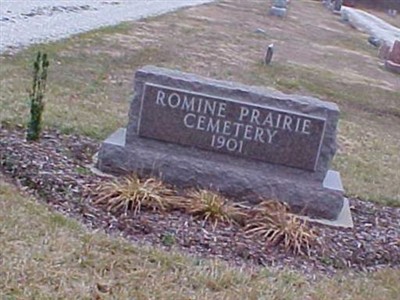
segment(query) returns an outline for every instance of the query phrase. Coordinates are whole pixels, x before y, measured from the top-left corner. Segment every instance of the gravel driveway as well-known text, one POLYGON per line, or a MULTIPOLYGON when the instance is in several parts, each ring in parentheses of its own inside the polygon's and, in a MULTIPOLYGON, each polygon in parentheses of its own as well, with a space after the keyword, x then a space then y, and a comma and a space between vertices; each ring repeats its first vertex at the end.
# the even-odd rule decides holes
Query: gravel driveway
MULTIPOLYGON (((31 44, 62 39, 71 35, 105 26, 114 25, 124 21, 136 20, 145 17, 162 14, 179 8, 207 3, 214 0, 103 0, 0 0, 0 54, 8 50, 13 51, 31 44)), ((350 21, 358 28, 380 38, 390 45, 396 39, 400 39, 400 29, 390 25, 371 15, 362 11, 346 7, 343 12, 348 15, 350 21)))
POLYGON ((182 7, 203 4, 214 0, 116 0, 112 1, 88 0, 0 0, 0 53, 10 50, 14 50, 28 45, 36 43, 61 39, 77 33, 87 31, 104 26, 114 25, 124 21, 135 20, 145 17, 165 13, 182 7))

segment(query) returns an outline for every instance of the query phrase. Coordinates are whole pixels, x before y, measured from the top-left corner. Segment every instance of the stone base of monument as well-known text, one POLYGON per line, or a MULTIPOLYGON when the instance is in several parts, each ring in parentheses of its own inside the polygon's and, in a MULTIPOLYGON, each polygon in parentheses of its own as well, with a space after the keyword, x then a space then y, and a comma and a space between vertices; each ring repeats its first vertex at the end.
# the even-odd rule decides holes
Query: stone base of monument
POLYGON ((349 199, 345 198, 344 199, 344 203, 342 209, 337 218, 333 220, 317 218, 310 217, 304 216, 300 216, 300 218, 307 221, 311 223, 316 223, 325 225, 329 226, 345 228, 352 228, 355 226, 354 225, 351 214, 349 199))
POLYGON ((272 6, 269 11, 269 14, 275 16, 281 17, 285 17, 287 12, 287 9, 285 8, 278 7, 272 6))
POLYGON ((343 188, 339 172, 329 170, 322 184, 318 182, 310 182, 301 174, 297 175, 289 174, 271 166, 262 170, 259 163, 238 158, 234 158, 221 154, 169 144, 157 141, 138 138, 127 147, 126 142, 126 129, 120 128, 108 138, 103 143, 99 153, 98 168, 104 172, 115 174, 125 174, 134 172, 144 176, 155 176, 180 188, 191 188, 195 187, 212 189, 238 201, 246 201, 256 205, 262 199, 279 199, 288 203, 293 212, 313 217, 336 220, 343 209, 343 188))

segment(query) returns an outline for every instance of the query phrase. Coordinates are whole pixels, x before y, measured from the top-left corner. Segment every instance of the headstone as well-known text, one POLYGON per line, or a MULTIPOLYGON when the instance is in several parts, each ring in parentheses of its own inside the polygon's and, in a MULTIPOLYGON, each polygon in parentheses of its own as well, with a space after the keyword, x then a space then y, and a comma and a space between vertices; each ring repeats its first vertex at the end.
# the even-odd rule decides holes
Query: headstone
POLYGON ((400 40, 396 40, 393 45, 391 49, 389 50, 387 55, 386 58, 385 65, 386 69, 395 73, 400 73, 400 40))
POLYGON ((379 48, 380 47, 382 42, 381 41, 380 39, 375 37, 376 36, 369 36, 368 38, 368 42, 375 47, 379 48))
POLYGON ((340 12, 342 4, 342 0, 335 0, 334 2, 334 6, 333 8, 334 12, 340 12))
POLYGON ((272 6, 270 9, 269 14, 275 16, 282 17, 286 16, 287 11, 288 1, 286 0, 273 0, 272 2, 272 6))
POLYGON ((287 0, 273 0, 272 2, 272 6, 274 7, 283 8, 287 8, 288 3, 287 0))
POLYGON ((104 172, 119 174, 135 172, 144 175, 158 176, 166 182, 182 188, 206 188, 216 190, 239 201, 257 203, 262 199, 277 199, 288 203, 293 211, 320 218, 336 219, 343 206, 343 190, 339 173, 328 169, 336 150, 336 128, 340 112, 335 104, 308 97, 284 94, 259 87, 246 86, 236 83, 215 80, 167 69, 147 66, 136 71, 134 93, 130 108, 128 127, 117 130, 102 144, 98 157, 98 168, 104 172))
POLYGON ((267 33, 264 29, 260 28, 257 28, 254 32, 258 34, 267 34, 267 33))
POLYGON ((335 0, 329 0, 327 6, 327 8, 331 11, 333 11, 335 6, 335 0))
POLYGON ((400 40, 396 40, 394 43, 390 52, 387 59, 395 63, 400 64, 400 40))
POLYGON ((383 42, 379 49, 378 56, 381 59, 386 60, 388 58, 390 51, 390 46, 388 44, 384 43, 383 42))
POLYGON ((349 22, 350 20, 349 15, 347 10, 341 10, 341 21, 345 23, 349 22))
POLYGON ((265 54, 264 63, 267 65, 271 63, 272 58, 274 49, 274 45, 272 44, 270 44, 267 48, 267 50, 265 54))
POLYGON ((285 17, 287 12, 287 9, 285 8, 281 8, 273 6, 270 9, 269 14, 275 16, 281 17, 285 17))
POLYGON ((392 17, 396 17, 397 14, 397 10, 395 9, 389 9, 388 11, 388 15, 392 17))

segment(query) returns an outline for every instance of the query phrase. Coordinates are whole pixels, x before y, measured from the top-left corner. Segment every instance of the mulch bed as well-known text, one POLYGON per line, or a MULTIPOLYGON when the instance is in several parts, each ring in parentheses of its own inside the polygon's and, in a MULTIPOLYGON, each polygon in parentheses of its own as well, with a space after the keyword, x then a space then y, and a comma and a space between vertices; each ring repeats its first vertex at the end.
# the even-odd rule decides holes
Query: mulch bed
POLYGON ((373 271, 386 266, 400 267, 400 208, 388 207, 355 199, 350 199, 354 225, 354 229, 340 229, 316 224, 312 225, 318 234, 320 244, 312 248, 310 257, 298 255, 285 251, 282 245, 268 245, 258 239, 247 236, 241 228, 219 223, 214 229, 211 225, 179 211, 164 213, 142 210, 139 215, 113 215, 101 207, 93 205, 86 195, 85 187, 91 184, 98 184, 108 179, 92 173, 88 167, 92 162, 92 158, 99 146, 99 142, 82 136, 62 134, 56 131, 44 132, 39 142, 26 142, 24 132, 17 129, 0 128, 0 172, 13 179, 17 185, 47 203, 56 210, 79 220, 91 229, 103 229, 108 233, 121 235, 137 244, 156 245, 161 248, 168 249, 172 248, 201 257, 217 257, 236 265, 259 266, 270 266, 278 268, 289 268, 297 270, 311 277, 321 274, 328 275, 335 274, 337 270, 360 271, 373 271))

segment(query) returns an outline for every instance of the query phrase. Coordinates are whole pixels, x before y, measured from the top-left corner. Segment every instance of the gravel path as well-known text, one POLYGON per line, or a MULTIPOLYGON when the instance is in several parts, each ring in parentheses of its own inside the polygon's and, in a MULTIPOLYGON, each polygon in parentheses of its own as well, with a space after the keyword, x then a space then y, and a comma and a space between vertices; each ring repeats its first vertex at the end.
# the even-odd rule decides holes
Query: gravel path
POLYGON ((88 0, 0 0, 0 54, 10 50, 15 50, 36 43, 56 40, 68 37, 71 35, 105 26, 114 25, 124 21, 136 20, 145 17, 162 14, 179 8, 207 3, 214 0, 116 0, 112 1, 88 0))
POLYGON ((393 45, 395 40, 400 40, 400 29, 392 25, 375 16, 364 11, 348 7, 342 7, 342 14, 346 15, 350 23, 358 29, 367 33, 383 41, 390 46, 393 45))

